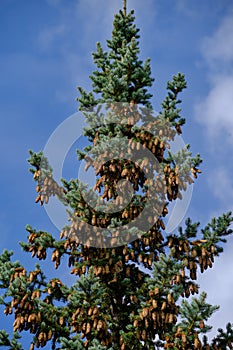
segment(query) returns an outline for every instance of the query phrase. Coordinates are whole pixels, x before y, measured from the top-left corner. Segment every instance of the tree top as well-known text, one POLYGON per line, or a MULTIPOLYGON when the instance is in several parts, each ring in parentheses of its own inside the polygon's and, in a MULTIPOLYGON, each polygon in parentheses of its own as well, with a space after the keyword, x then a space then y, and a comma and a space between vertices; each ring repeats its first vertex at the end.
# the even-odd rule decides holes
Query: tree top
POLYGON ((123 4, 124 16, 128 15, 127 14, 127 0, 123 0, 123 4))

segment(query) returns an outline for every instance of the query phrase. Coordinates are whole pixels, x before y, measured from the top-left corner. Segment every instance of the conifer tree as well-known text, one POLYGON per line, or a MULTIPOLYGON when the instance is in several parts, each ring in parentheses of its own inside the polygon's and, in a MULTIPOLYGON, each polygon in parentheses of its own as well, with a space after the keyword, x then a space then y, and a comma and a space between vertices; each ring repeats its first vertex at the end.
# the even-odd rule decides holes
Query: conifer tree
POLYGON ((153 82, 149 59, 143 63, 139 57, 139 30, 135 25, 134 11, 127 12, 125 0, 122 9, 115 16, 111 40, 107 40, 107 51, 98 43, 93 57, 96 69, 91 76, 93 91, 88 93, 79 87, 79 108, 86 117, 88 127, 83 131, 90 144, 78 152, 78 157, 86 162, 86 167, 93 167, 96 173, 95 191, 99 193, 99 200, 79 179, 64 180, 59 185, 53 178, 53 171, 43 154, 31 152, 29 161, 38 193, 36 201, 42 205, 48 203, 50 197, 56 195, 69 209, 70 225, 66 225, 59 236, 27 226, 27 242, 20 243, 23 250, 38 260, 52 260, 55 269, 59 268, 62 259, 68 266, 67 270, 76 277, 75 283, 69 288, 54 271, 54 278, 48 280, 38 262, 32 270, 27 270, 20 262, 11 260, 13 253, 5 250, 0 257, 0 287, 2 292, 0 302, 4 307, 4 315, 13 314, 14 320, 12 337, 5 330, 0 331, 0 345, 6 349, 22 349, 20 342, 20 333, 26 331, 32 335, 30 350, 51 344, 50 349, 126 350, 179 349, 227 349, 233 346, 233 330, 231 324, 227 325, 226 331, 220 330, 215 339, 209 340, 205 335, 211 327, 207 323, 208 319, 219 307, 207 304, 205 292, 199 295, 197 275, 212 267, 215 258, 223 251, 222 244, 233 231, 229 228, 233 219, 230 212, 214 219, 201 230, 199 224, 187 219, 184 227, 179 227, 176 232, 167 234, 164 219, 169 211, 169 203, 182 198, 182 193, 197 177, 201 160, 200 155, 192 156, 189 145, 174 155, 169 149, 169 144, 182 129, 185 119, 180 116, 180 95, 186 87, 185 76, 179 72, 167 85, 167 93, 158 116, 153 114, 149 89, 153 82), (152 164, 144 152, 146 148, 157 161, 152 164), (122 180, 124 196, 119 196, 122 180), (156 172, 163 175, 150 180, 156 172), (134 155, 136 150, 140 152, 136 162, 134 155), (100 211, 107 203, 109 211, 100 211), (117 203, 118 211, 110 209, 117 203), (125 206, 125 196, 129 199, 125 206), (130 180, 132 187, 127 187, 130 180))

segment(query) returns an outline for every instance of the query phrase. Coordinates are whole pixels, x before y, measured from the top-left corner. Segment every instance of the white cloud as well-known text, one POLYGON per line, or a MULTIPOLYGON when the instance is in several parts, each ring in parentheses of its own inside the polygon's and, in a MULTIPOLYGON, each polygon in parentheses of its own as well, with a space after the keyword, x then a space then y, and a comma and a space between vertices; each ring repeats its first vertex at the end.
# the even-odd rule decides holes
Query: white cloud
POLYGON ((219 69, 219 65, 224 64, 224 70, 229 69, 228 64, 231 64, 233 60, 233 37, 232 33, 233 23, 233 12, 225 18, 221 24, 212 37, 207 37, 203 39, 202 46, 202 52, 205 59, 211 68, 219 69))
POLYGON ((220 167, 215 170, 214 170, 210 173, 208 178, 208 182, 213 194, 215 195, 217 199, 221 201, 222 204, 227 206, 228 210, 233 209, 233 179, 231 175, 228 171, 226 167, 220 167))
POLYGON ((177 0, 176 3, 176 7, 177 11, 187 16, 191 19, 195 18, 200 17, 201 12, 200 10, 200 6, 204 4, 200 3, 198 7, 198 9, 196 6, 192 6, 192 3, 185 0, 177 0))
POLYGON ((40 32, 38 38, 38 42, 40 49, 45 50, 46 50, 50 49, 56 39, 63 35, 66 29, 66 26, 62 24, 60 25, 49 27, 45 29, 40 32))
POLYGON ((203 57, 203 61, 206 65, 207 69, 207 78, 210 84, 210 90, 208 94, 195 108, 195 118, 205 127, 213 150, 219 147, 219 141, 221 137, 223 143, 233 144, 232 129, 233 131, 233 109, 232 105, 233 97, 233 38, 232 34, 233 22, 233 12, 232 12, 226 16, 211 37, 205 37, 201 44, 201 50, 203 57))
POLYGON ((199 122, 205 126, 207 133, 211 140, 212 146, 220 147, 219 141, 220 137, 224 137, 223 141, 227 141, 233 144, 233 108, 232 104, 233 98, 233 76, 224 76, 226 75, 216 77, 214 83, 213 83, 208 95, 196 106, 195 110, 195 114, 196 118, 199 122))

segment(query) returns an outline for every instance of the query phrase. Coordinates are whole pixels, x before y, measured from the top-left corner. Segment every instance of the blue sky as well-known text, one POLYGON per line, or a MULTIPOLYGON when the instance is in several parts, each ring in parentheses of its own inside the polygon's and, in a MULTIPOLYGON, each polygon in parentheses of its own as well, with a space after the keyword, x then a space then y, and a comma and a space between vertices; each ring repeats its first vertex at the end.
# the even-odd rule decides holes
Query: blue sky
MULTIPOLYGON (((1 200, 0 223, 1 235, 0 250, 6 248, 15 250, 15 259, 20 259, 30 268, 33 261, 18 248, 18 241, 26 239, 25 227, 28 222, 34 227, 56 233, 57 229, 53 226, 44 210, 34 203, 35 193, 34 184, 27 165, 28 149, 38 150, 43 149, 50 135, 58 125, 77 110, 78 106, 76 101, 78 84, 90 90, 90 83, 88 77, 94 68, 91 57, 97 41, 104 43, 111 35, 113 16, 122 5, 122 0, 20 0, 0 0, 0 113, 1 119, 0 138, 1 180, 1 200)), ((176 0, 128 0, 128 9, 135 8, 136 22, 141 30, 141 58, 151 57, 152 74, 156 79, 151 91, 154 96, 152 100, 154 108, 158 111, 165 93, 166 82, 179 71, 185 73, 189 88, 182 94, 183 106, 183 114, 187 121, 183 135, 184 140, 192 145, 193 153, 200 152, 204 160, 202 167, 203 173, 195 185, 191 203, 187 215, 205 225, 211 217, 233 209, 233 156, 233 110, 232 106, 233 94, 233 4, 231 0, 198 0, 194 1, 176 0)), ((211 303, 220 304, 222 308, 212 320, 215 327, 223 326, 228 320, 233 321, 231 313, 231 294, 233 283, 231 249, 233 239, 229 239, 229 244, 221 258, 216 261, 215 267, 200 278, 201 288, 208 291, 208 299, 211 303)), ((5 325, 5 319, 0 318, 0 329, 5 325)))

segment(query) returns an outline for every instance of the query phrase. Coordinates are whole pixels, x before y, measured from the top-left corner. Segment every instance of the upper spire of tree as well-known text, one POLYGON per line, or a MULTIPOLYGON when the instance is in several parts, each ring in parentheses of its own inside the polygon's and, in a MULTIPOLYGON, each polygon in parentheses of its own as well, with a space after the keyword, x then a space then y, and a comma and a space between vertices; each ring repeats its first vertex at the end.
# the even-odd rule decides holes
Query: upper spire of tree
POLYGON ((127 14, 127 0, 124 0, 124 8, 123 6, 124 12, 125 17, 127 14))
POLYGON ((93 83, 93 91, 96 95, 92 93, 86 93, 83 89, 79 87, 81 95, 78 99, 81 109, 95 104, 109 101, 114 102, 133 102, 138 104, 142 104, 150 108, 150 98, 152 97, 147 88, 151 86, 154 80, 151 76, 150 60, 148 58, 144 63, 139 58, 140 49, 139 48, 139 30, 134 23, 135 19, 134 15, 134 11, 126 12, 126 0, 124 0, 124 9, 119 11, 115 16, 113 24, 112 38, 107 42, 108 51, 104 51, 100 43, 97 43, 97 50, 93 55, 94 62, 97 68, 90 77, 93 83))

